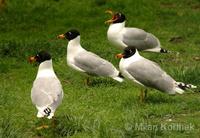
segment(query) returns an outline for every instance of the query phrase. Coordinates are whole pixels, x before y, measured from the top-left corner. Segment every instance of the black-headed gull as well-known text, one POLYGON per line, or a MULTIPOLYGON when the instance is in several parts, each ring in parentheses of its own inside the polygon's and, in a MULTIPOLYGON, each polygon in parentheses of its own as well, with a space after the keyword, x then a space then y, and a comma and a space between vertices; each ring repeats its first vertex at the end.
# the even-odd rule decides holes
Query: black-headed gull
POLYGON ((36 55, 29 58, 29 61, 32 62, 38 62, 39 64, 39 66, 36 78, 34 81, 33 86, 31 92, 31 98, 33 103, 36 107, 38 111, 37 116, 39 118, 46 117, 49 119, 51 119, 54 115, 54 111, 55 113, 56 109, 62 101, 63 97, 63 91, 62 86, 59 80, 54 72, 51 56, 48 52, 42 51, 36 55))
POLYGON ((90 75, 101 76, 106 77, 110 77, 122 83, 123 79, 119 72, 111 63, 95 54, 86 50, 83 48, 82 47, 80 43, 80 33, 76 30, 73 29, 65 33, 58 36, 59 39, 66 39, 70 42, 68 42, 67 51, 67 64, 74 69, 78 71, 86 73, 90 75))
POLYGON ((152 34, 144 31, 144 30, 137 28, 135 28, 125 27, 126 18, 124 14, 119 12, 115 13, 113 13, 113 12, 109 10, 105 12, 112 14, 112 19, 106 21, 105 23, 106 23, 110 24, 107 33, 107 37, 111 44, 112 44, 122 49, 126 48, 127 47, 133 47, 140 51, 146 51, 163 53, 167 53, 168 51, 162 48, 161 47, 159 39, 152 34))
POLYGON ((197 87, 191 84, 186 84, 182 82, 178 82, 173 79, 173 78, 160 68, 160 66, 154 62, 147 59, 141 56, 135 48, 131 48, 127 47, 126 49, 125 47, 123 54, 118 54, 117 57, 120 58, 121 58, 119 65, 120 70, 122 74, 124 77, 129 79, 140 85, 147 87, 155 88, 156 89, 169 94, 175 94, 177 93, 182 94, 186 88, 195 88, 197 87))

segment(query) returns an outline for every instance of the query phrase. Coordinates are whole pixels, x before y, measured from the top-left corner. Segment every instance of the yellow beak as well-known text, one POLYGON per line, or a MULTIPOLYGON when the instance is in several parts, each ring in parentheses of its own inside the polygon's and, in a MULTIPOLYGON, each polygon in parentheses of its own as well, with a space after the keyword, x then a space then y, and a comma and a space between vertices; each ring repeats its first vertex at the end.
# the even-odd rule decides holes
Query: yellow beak
POLYGON ((115 21, 113 15, 114 17, 114 12, 111 10, 107 10, 104 12, 112 15, 112 19, 108 20, 103 23, 107 24, 110 24, 114 22, 115 21))
POLYGON ((59 39, 65 39, 65 35, 63 34, 61 34, 56 37, 59 39))
POLYGON ((119 59, 124 57, 124 55, 120 53, 121 54, 117 54, 116 57, 119 58, 119 59))
POLYGON ((111 10, 106 10, 105 13, 110 13, 108 14, 114 15, 113 11, 111 10))
POLYGON ((36 60, 35 56, 32 56, 28 58, 29 63, 34 63, 36 60))

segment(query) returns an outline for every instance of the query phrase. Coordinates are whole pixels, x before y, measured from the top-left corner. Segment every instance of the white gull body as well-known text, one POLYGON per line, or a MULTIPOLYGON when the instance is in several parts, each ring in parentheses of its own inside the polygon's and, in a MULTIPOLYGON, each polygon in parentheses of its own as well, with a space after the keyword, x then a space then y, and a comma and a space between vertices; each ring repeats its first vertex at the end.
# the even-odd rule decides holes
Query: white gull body
POLYGON ((54 111, 55 113, 56 109, 62 101, 63 97, 63 91, 62 86, 59 80, 54 72, 52 64, 52 60, 48 60, 43 62, 39 65, 39 67, 38 72, 31 91, 31 97, 33 104, 35 104, 36 107, 38 111, 37 116, 39 118, 47 116, 48 119, 51 119, 54 115, 54 111))
POLYGON ((125 21, 121 23, 114 23, 110 24, 110 25, 107 32, 107 37, 110 43, 116 46, 121 49, 123 49, 127 47, 133 47, 139 50, 140 51, 144 51, 159 52, 161 51, 161 47, 159 39, 152 34, 144 31, 144 30, 136 28, 125 27, 125 21))
POLYGON ((136 53, 132 56, 128 58, 123 58, 120 60, 119 67, 121 72, 124 77, 129 79, 142 86, 147 87, 151 87, 166 93, 171 94, 175 94, 177 93, 182 94, 184 91, 183 87, 184 88, 195 88, 197 87, 190 84, 185 84, 181 82, 177 82, 170 76, 164 71, 159 67, 159 65, 139 55, 138 51, 136 49, 136 53))
POLYGON ((110 77, 117 81, 122 82, 123 80, 122 78, 118 77, 119 73, 119 71, 109 62, 95 54, 84 49, 82 47, 80 44, 80 36, 77 36, 77 37, 72 40, 71 39, 68 43, 67 50, 67 64, 74 69, 81 72, 84 72, 91 75, 101 76, 106 77, 110 77))

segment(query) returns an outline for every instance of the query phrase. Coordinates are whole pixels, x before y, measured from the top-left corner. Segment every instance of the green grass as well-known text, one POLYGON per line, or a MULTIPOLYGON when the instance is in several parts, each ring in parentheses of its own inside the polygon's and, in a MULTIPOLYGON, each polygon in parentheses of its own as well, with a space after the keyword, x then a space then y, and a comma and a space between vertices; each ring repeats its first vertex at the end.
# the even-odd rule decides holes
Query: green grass
MULTIPOLYGON (((80 138, 91 137, 112 138, 121 137, 125 138, 140 137, 198 137, 200 134, 200 103, 199 88, 187 92, 183 95, 170 96, 149 88, 148 97, 145 103, 140 103, 139 98, 140 88, 130 81, 119 83, 109 78, 91 78, 92 82, 89 87, 84 85, 85 75, 79 73, 68 67, 66 63, 66 42, 56 39, 57 35, 65 32, 71 28, 77 28, 81 33, 82 42, 83 47, 93 52, 110 61, 117 67, 119 61, 113 56, 117 53, 121 51, 110 45, 106 37, 106 33, 108 26, 103 22, 111 17, 103 12, 107 9, 111 9, 124 12, 128 18, 127 25, 144 29, 156 35, 160 40, 163 47, 176 52, 169 54, 141 53, 144 57, 151 59, 156 62, 165 70, 178 81, 191 83, 200 87, 200 38, 199 24, 200 18, 200 0, 184 0, 180 1, 170 0, 159 0, 155 1, 143 0, 81 0, 69 0, 65 1, 61 0, 7 0, 6 8, 0 12, 0 101, 0 137, 5 138, 53 137, 67 137, 80 138), (64 98, 56 113, 55 127, 38 131, 35 128, 43 122, 36 118, 36 110, 31 101, 30 95, 32 84, 35 78, 38 66, 28 64, 27 58, 41 50, 47 50, 52 54, 54 68, 58 76, 62 83, 64 91, 64 98), (191 124, 195 128, 178 130, 179 129, 167 130, 162 129, 164 124, 169 127, 174 124, 180 124, 185 127, 191 124), (141 123, 157 127, 153 129, 149 128, 139 129, 136 126, 141 123), (169 40, 175 37, 182 38, 171 43, 169 40)), ((51 121, 47 119, 43 121, 51 126, 51 121)))

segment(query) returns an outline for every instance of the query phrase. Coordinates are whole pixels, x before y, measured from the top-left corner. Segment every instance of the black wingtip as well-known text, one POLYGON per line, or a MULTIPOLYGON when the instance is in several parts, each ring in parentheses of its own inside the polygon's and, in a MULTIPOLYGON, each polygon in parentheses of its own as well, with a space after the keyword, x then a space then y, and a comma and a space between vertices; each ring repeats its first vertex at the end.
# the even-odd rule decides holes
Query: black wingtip
POLYGON ((186 84, 182 82, 179 82, 178 85, 178 87, 182 89, 183 90, 195 88, 197 88, 197 86, 190 84, 186 84))
POLYGON ((165 49, 161 48, 160 51, 160 53, 169 53, 169 51, 165 49))
POLYGON ((124 77, 121 72, 119 72, 118 77, 123 78, 124 78, 124 77))
POLYGON ((44 113, 48 116, 50 115, 51 111, 52 110, 48 107, 44 109, 44 113))

